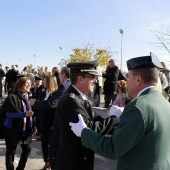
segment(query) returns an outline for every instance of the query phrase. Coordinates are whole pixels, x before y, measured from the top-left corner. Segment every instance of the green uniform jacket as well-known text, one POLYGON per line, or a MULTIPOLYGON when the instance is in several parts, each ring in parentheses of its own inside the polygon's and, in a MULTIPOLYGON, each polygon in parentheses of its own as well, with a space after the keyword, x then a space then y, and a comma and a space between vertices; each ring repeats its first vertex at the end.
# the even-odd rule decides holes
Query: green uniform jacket
POLYGON ((140 96, 129 103, 125 108, 120 118, 120 124, 115 130, 112 137, 106 137, 99 134, 87 128, 83 129, 81 137, 82 143, 83 145, 88 147, 97 153, 106 157, 113 159, 118 159, 118 165, 117 170, 170 170, 170 103, 154 88, 150 88, 143 92, 140 96))

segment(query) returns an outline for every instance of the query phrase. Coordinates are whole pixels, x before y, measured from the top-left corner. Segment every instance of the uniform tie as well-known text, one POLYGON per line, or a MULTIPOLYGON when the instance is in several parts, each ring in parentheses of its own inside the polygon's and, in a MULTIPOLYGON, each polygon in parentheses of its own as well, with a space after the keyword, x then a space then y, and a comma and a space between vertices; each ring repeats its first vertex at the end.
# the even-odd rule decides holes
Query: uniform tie
POLYGON ((93 118, 93 114, 92 116, 93 112, 94 111, 92 111, 90 103, 89 104, 88 100, 84 100, 84 106, 90 117, 93 118))

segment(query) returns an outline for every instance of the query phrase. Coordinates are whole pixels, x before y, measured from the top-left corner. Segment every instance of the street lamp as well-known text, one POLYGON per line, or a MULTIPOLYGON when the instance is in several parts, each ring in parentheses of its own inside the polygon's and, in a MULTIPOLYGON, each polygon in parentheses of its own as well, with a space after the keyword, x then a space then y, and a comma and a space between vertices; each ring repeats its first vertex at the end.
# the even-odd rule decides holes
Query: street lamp
POLYGON ((122 72, 122 50, 123 38, 123 29, 119 29, 120 34, 122 35, 121 38, 121 60, 120 69, 122 72))

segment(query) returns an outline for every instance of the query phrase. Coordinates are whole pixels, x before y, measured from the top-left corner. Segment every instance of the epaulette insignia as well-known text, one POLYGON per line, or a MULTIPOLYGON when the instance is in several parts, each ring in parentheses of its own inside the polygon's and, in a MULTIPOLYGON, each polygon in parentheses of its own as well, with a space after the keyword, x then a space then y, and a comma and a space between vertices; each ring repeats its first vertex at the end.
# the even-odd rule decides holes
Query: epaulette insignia
POLYGON ((132 102, 136 100, 138 98, 134 98, 130 101, 132 102))
POLYGON ((70 97, 74 99, 75 99, 75 94, 74 93, 70 93, 70 97))

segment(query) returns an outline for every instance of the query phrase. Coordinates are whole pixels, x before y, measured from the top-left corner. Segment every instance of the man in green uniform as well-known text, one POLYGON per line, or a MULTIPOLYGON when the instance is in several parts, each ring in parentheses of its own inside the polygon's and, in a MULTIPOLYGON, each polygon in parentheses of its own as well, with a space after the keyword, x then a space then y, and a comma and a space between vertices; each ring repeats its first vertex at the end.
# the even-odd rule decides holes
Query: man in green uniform
POLYGON ((128 90, 128 94, 134 98, 131 102, 126 105, 122 114, 120 117, 120 123, 117 127, 113 133, 111 137, 106 137, 99 134, 93 131, 87 127, 80 115, 79 116, 79 123, 70 123, 71 128, 75 134, 81 138, 82 145, 87 147, 91 149, 95 152, 109 158, 114 159, 118 159, 118 164, 117 169, 120 170, 166 170, 170 169, 170 122, 169 124, 170 116, 170 107, 169 103, 155 87, 157 85, 158 77, 158 68, 162 67, 157 57, 152 53, 148 56, 133 58, 127 61, 128 73, 128 78, 127 82, 128 90))

